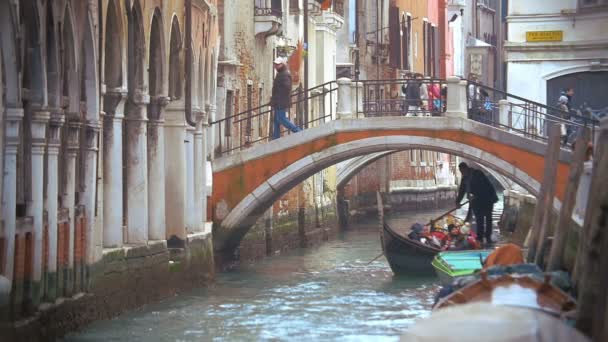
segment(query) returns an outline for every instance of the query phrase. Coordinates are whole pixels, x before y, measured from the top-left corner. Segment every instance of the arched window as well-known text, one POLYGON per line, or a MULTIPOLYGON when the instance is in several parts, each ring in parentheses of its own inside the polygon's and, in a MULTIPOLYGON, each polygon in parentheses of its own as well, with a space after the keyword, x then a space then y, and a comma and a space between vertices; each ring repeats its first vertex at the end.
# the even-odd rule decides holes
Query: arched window
POLYGON ((180 57, 182 45, 181 36, 178 20, 174 17, 172 22, 170 44, 169 71, 169 97, 173 100, 182 98, 182 81, 180 57))

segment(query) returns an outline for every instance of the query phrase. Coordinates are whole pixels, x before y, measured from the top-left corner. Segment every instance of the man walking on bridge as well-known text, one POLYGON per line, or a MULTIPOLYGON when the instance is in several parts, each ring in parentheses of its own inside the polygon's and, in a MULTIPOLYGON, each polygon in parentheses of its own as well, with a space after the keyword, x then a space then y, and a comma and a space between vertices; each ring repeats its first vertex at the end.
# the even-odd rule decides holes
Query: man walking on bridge
POLYGON ((493 206, 498 200, 495 189, 485 174, 481 170, 470 168, 466 163, 462 162, 459 165, 459 169, 463 177, 460 183, 458 195, 456 201, 458 207, 465 194, 468 194, 470 206, 476 219, 477 231, 477 239, 481 244, 485 236, 487 245, 493 244, 492 237, 492 216, 493 206))
POLYGON ((281 57, 277 57, 274 62, 274 67, 277 72, 273 84, 272 95, 270 103, 274 110, 274 114, 272 138, 273 140, 281 137, 281 125, 283 125, 295 133, 301 131, 301 129, 291 122, 287 117, 287 113, 291 105, 291 99, 292 79, 290 74, 286 65, 286 59, 281 57))

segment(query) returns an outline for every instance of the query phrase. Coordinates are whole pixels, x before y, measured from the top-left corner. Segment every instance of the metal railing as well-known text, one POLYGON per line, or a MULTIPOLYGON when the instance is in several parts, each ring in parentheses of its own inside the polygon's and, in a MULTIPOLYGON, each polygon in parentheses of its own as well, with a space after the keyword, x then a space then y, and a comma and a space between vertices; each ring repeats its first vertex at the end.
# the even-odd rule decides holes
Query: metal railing
MULTIPOLYGON (((316 126, 324 122, 335 119, 334 112, 346 101, 350 101, 353 116, 358 118, 369 117, 410 116, 442 116, 446 112, 448 87, 443 79, 417 79, 407 78, 392 80, 362 80, 357 84, 346 83, 338 85, 337 81, 328 82, 306 90, 299 88, 292 92, 288 119, 302 129, 316 126), (351 87, 351 94, 349 98, 338 101, 338 87, 351 87)), ((567 112, 470 81, 466 85, 466 96, 458 101, 466 101, 468 118, 533 139, 546 140, 549 124, 560 124, 564 146, 570 144, 576 136, 581 127, 590 127, 593 136, 599 121, 590 115, 586 116, 567 112)), ((256 144, 270 141, 273 135, 274 111, 268 103, 217 120, 211 123, 212 127, 216 132, 214 155, 219 156, 248 148, 256 144)), ((290 134, 290 130, 282 130, 280 134, 290 134)), ((249 107, 253 102, 249 99, 249 107)))
POLYGON ((272 8, 267 8, 255 7, 254 10, 254 16, 269 16, 282 17, 282 12, 280 9, 272 8))
POLYGON ((437 79, 409 79, 377 80, 361 80, 363 97, 362 108, 356 108, 357 117, 407 116, 438 116, 445 112, 446 106, 446 98, 445 81, 437 79))
MULTIPOLYGON (((272 140, 273 133, 274 109, 268 103, 216 120, 210 124, 212 129, 216 130, 215 156, 219 156, 242 150, 257 144, 272 140)), ((295 125, 303 129, 313 127, 333 118, 337 99, 337 81, 331 81, 306 90, 299 88, 292 92, 290 109, 287 116, 295 125), (306 113, 305 107, 309 107, 306 113)), ((281 135, 292 133, 288 130, 282 129, 281 135)))
POLYGON ((254 5, 254 16, 271 16, 282 17, 282 0, 255 0, 254 5))
POLYGON ((499 128, 505 128, 511 131, 516 132, 527 137, 542 140, 547 140, 550 123, 560 125, 563 145, 568 145, 573 142, 581 127, 591 127, 592 141, 595 128, 600 122, 591 116, 580 115, 573 111, 569 112, 555 107, 545 105, 468 80, 466 89, 467 107, 468 118, 499 128), (502 105, 507 107, 501 108, 500 100, 505 100, 502 105))

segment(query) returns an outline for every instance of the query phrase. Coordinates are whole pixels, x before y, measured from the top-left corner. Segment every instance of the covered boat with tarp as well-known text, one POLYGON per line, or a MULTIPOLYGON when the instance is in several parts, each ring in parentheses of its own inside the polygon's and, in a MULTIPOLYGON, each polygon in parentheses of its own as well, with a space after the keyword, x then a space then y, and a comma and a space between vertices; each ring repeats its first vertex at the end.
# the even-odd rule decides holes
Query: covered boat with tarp
POLYGON ((452 306, 432 312, 431 316, 418 321, 401 337, 401 341, 416 342, 433 342, 437 341, 446 342, 476 341, 493 342, 510 342, 514 341, 527 342, 586 342, 590 340, 581 333, 557 317, 545 313, 541 311, 532 309, 494 304, 486 302, 476 302, 467 304, 452 306))
POLYGON ((495 304, 525 307, 560 316, 565 313, 575 309, 575 300, 568 293, 573 289, 567 273, 560 271, 544 272, 534 264, 517 264, 504 266, 500 265, 491 267, 471 276, 458 278, 455 282, 441 290, 434 308, 436 309, 476 302, 486 302, 495 304))

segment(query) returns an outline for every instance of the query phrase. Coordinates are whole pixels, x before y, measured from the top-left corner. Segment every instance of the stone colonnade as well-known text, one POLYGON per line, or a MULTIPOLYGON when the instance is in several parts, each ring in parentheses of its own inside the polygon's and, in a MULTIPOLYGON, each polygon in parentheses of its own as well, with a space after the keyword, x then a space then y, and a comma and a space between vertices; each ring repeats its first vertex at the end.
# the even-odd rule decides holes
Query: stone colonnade
POLYGON ((12 0, 0 2, 0 53, 3 64, 0 138, 1 158, 0 274, 11 283, 10 301, 0 300, 0 310, 17 318, 30 314, 42 303, 88 290, 95 275, 95 266, 107 252, 125 246, 132 247, 158 241, 177 247, 184 246, 189 234, 205 232, 206 214, 207 113, 215 108, 213 90, 217 60, 217 12, 215 1, 193 1, 189 9, 182 1, 171 1, 158 8, 152 2, 107 0, 98 1, 28 1, 12 0), (192 45, 187 47, 185 18, 189 12, 192 18, 192 45), (184 63, 189 53, 196 62, 189 69, 184 63))

